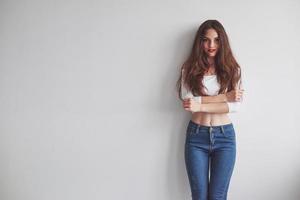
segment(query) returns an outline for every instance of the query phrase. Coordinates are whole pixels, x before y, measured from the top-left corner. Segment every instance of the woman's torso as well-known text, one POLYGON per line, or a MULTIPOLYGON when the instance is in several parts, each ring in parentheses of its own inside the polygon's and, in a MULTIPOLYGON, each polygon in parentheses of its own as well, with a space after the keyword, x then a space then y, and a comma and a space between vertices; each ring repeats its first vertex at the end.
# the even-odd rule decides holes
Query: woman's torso
POLYGON ((231 123, 231 121, 227 114, 226 113, 222 114, 204 113, 198 112, 196 112, 192 114, 192 118, 191 120, 196 123, 201 125, 210 126, 214 126, 223 125, 231 123))
MULTIPOLYGON (((196 112, 192 114, 192 118, 191 120, 198 124, 209 126, 214 126, 223 125, 231 123, 231 121, 227 113, 210 113, 196 112)), ((219 82, 218 84, 216 75, 210 74, 212 75, 205 75, 203 78, 203 83, 206 88, 205 89, 207 95, 218 95, 218 94, 220 87, 219 82)))

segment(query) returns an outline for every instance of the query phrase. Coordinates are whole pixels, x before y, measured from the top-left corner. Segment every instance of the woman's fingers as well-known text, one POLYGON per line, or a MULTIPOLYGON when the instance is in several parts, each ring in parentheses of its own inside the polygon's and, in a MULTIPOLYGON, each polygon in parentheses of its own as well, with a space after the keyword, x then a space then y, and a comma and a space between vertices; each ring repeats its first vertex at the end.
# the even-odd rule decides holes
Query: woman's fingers
POLYGON ((240 101, 243 96, 243 93, 239 93, 236 97, 236 100, 239 101, 240 101))
POLYGON ((185 105, 182 107, 186 108, 190 108, 192 106, 189 105, 185 105))
POLYGON ((190 107, 190 103, 188 102, 183 102, 183 106, 184 108, 189 107, 190 107))
POLYGON ((240 101, 243 95, 244 89, 238 89, 236 90, 235 91, 235 99, 236 101, 240 101))
POLYGON ((232 90, 226 94, 227 98, 227 99, 229 102, 240 101, 243 95, 244 91, 244 89, 236 89, 232 90))
POLYGON ((191 111, 191 100, 189 97, 188 99, 184 99, 184 101, 182 103, 183 106, 186 111, 191 111))

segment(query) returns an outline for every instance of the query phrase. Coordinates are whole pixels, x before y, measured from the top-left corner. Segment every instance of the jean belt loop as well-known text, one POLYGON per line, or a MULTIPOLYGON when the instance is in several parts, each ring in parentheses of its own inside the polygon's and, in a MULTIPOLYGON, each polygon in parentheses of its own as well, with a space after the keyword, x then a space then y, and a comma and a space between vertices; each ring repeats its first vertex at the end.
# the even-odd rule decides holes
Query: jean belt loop
POLYGON ((200 127, 200 125, 197 125, 196 131, 196 135, 199 131, 200 127))
POLYGON ((224 132, 224 128, 222 124, 221 129, 223 134, 224 132))

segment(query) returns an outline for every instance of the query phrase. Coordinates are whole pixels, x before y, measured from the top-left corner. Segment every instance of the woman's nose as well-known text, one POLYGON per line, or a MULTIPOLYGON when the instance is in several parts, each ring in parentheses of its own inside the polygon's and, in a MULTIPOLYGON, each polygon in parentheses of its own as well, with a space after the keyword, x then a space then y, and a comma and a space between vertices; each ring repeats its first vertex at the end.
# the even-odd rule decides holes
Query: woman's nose
POLYGON ((215 43, 214 42, 210 42, 209 45, 209 47, 214 47, 215 45, 215 43))

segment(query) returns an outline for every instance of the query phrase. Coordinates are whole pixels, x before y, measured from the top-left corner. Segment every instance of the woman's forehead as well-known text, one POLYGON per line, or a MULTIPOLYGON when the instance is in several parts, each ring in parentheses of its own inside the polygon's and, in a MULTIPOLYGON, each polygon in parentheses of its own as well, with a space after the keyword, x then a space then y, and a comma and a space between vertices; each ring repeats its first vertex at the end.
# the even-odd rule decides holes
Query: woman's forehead
POLYGON ((215 38, 218 37, 218 33, 213 29, 208 29, 205 34, 205 37, 211 38, 215 38))

